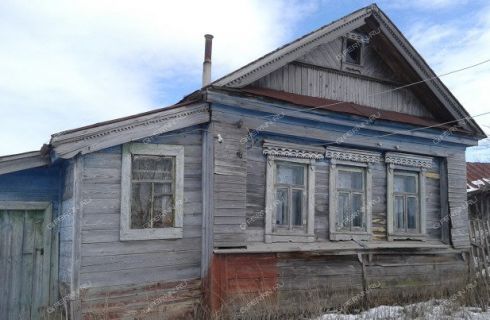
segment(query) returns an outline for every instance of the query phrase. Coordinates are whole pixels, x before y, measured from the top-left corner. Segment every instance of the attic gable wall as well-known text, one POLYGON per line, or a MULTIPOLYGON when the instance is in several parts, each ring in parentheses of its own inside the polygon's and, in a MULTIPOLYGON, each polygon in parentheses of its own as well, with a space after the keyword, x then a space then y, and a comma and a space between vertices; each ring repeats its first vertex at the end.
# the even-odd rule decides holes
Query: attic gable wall
MULTIPOLYGON (((383 92, 390 91, 398 86, 394 83, 390 83, 361 77, 338 70, 324 68, 293 62, 252 83, 251 86, 272 89, 296 94, 342 101, 351 102, 384 110, 387 110, 434 119, 433 115, 424 106, 414 94, 408 89, 402 89, 386 93, 383 92)), ((324 60, 328 62, 332 60, 324 60)))
MULTIPOLYGON (((296 61, 312 65, 339 70, 345 70, 349 72, 349 66, 342 62, 343 38, 337 38, 337 39, 326 44, 321 45, 298 59, 296 61)), ((384 81, 400 82, 400 79, 396 77, 396 74, 386 65, 382 59, 368 42, 362 50, 363 67, 353 72, 384 81)))

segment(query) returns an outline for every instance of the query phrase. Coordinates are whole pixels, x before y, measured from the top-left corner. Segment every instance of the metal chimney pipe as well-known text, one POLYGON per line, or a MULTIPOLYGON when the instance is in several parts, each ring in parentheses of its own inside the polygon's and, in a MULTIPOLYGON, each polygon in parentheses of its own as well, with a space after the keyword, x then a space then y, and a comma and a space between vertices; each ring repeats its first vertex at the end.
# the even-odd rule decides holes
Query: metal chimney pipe
POLYGON ((207 34, 203 37, 205 37, 205 45, 204 60, 203 64, 202 83, 202 87, 204 87, 210 84, 211 82, 211 64, 212 46, 212 42, 213 36, 209 34, 207 34))

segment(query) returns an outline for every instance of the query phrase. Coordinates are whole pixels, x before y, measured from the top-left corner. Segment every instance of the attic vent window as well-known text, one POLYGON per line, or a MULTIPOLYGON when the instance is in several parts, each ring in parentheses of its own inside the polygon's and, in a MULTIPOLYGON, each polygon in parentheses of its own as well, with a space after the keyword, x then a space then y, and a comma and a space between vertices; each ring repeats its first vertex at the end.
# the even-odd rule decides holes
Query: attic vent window
POLYGON ((362 43, 355 41, 357 40, 350 39, 346 39, 346 57, 345 55, 346 62, 353 64, 360 65, 361 63, 361 57, 362 43))

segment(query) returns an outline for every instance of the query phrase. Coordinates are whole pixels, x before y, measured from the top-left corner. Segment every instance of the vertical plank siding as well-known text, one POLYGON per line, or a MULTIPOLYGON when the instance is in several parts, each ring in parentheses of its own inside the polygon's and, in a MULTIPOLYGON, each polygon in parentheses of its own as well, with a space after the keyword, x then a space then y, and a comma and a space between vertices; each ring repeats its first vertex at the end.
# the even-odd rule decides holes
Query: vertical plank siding
POLYGON ((394 111, 422 117, 433 118, 433 116, 408 88, 382 94, 375 93, 388 92, 397 86, 373 80, 363 79, 344 73, 336 72, 332 70, 319 69, 311 66, 301 65, 292 63, 285 66, 254 82, 252 86, 272 89, 302 95, 351 102, 384 110, 394 111), (288 81, 284 81, 287 76, 288 81))
POLYGON ((83 293, 82 302, 82 312, 85 316, 130 315, 140 312, 154 300, 162 296, 168 296, 164 301, 160 301, 152 312, 165 306, 172 305, 183 313, 193 309, 200 297, 202 216, 202 133, 200 128, 191 128, 170 134, 151 137, 147 142, 158 144, 184 145, 184 230, 182 239, 168 240, 119 241, 120 225, 121 165, 121 147, 117 146, 84 156, 84 165, 82 177, 81 200, 83 207, 81 234, 80 286, 83 293), (187 289, 177 282, 186 280, 189 285, 187 289), (109 308, 103 304, 109 302, 109 308))
MULTIPOLYGON (((43 241, 35 235, 41 232, 45 238, 51 238, 51 252, 46 251, 46 255, 50 254, 51 270, 47 270, 44 264, 41 269, 43 273, 41 282, 29 284, 27 275, 32 276, 37 263, 41 263, 41 251, 37 250, 36 254, 32 256, 32 263, 26 260, 25 268, 19 267, 17 271, 23 280, 16 283, 22 293, 19 303, 30 304, 34 307, 45 307, 56 302, 59 298, 58 291, 59 280, 58 267, 58 257, 59 253, 57 228, 48 229, 41 225, 31 223, 27 218, 26 230, 12 230, 17 238, 26 240, 25 255, 26 259, 31 259, 26 256, 31 245, 36 247, 35 240, 43 241), (41 286, 49 286, 49 296, 43 298, 41 291, 41 286), (29 290, 34 294, 38 295, 39 300, 30 296, 29 290), (28 271, 32 265, 32 272, 28 271)), ((54 221, 61 213, 60 201, 62 184, 61 169, 59 164, 48 167, 41 167, 0 175, 0 201, 35 202, 44 202, 51 203, 51 214, 54 221)), ((9 228, 2 227, 0 231, 0 242, 1 255, 13 253, 12 249, 6 251, 5 247, 13 244, 9 237, 9 228)), ((0 293, 7 297, 5 290, 7 281, 0 280, 2 289, 0 293)), ((32 313, 33 317, 40 317, 37 310, 32 313)), ((14 219, 21 219, 22 215, 14 219)), ((23 314, 20 318, 26 318, 23 314)), ((25 228, 18 226, 14 228, 25 228)), ((24 309, 21 313, 28 311, 24 309)), ((3 210, 0 215, 4 214, 3 210)))

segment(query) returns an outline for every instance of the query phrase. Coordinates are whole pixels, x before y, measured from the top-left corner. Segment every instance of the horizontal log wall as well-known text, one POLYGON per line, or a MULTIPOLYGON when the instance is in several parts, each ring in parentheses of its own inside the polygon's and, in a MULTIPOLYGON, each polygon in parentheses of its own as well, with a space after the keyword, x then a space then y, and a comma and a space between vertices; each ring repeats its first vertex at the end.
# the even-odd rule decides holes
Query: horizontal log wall
MULTIPOLYGON (((140 311, 140 307, 144 306, 148 298, 166 294, 164 289, 148 290, 147 287, 170 288, 175 281, 185 281, 196 284, 201 276, 202 191, 201 185, 202 165, 202 129, 195 127, 165 135, 149 137, 143 142, 157 144, 184 145, 184 205, 183 238, 172 240, 151 240, 119 241, 120 223, 121 181, 121 147, 119 146, 86 155, 83 159, 83 186, 81 190, 82 207, 81 240, 80 288, 88 289, 82 304, 82 313, 87 316, 95 309, 100 314, 104 298, 110 306, 127 300, 127 291, 136 296, 133 302, 127 304, 125 311, 140 311)), ((191 290, 182 289, 177 302, 184 305, 194 304, 197 292, 193 284, 191 290)), ((161 305, 168 305, 173 299, 161 305)))
POLYGON ((111 286, 83 289, 81 294, 82 300, 82 308, 85 320, 109 319, 192 319, 195 311, 201 300, 201 283, 200 279, 169 282, 158 282, 143 284, 116 286, 111 286))
MULTIPOLYGON (((247 201, 247 212, 246 229, 248 243, 264 241, 265 192, 266 158, 263 154, 262 143, 262 138, 257 136, 252 147, 247 148, 247 187, 246 191, 247 201)), ((426 175, 426 230, 428 239, 435 240, 442 240, 441 219, 440 182, 440 159, 435 158, 432 168, 428 169, 426 175)), ((383 162, 373 164, 372 222, 373 240, 387 240, 386 232, 387 214, 386 197, 387 189, 386 166, 383 162)), ((317 161, 315 196, 315 233, 318 241, 328 241, 329 237, 328 230, 329 214, 328 210, 329 178, 328 160, 317 161)))
POLYGON ((464 287, 468 277, 468 263, 464 261, 461 254, 423 254, 416 251, 411 252, 362 255, 333 256, 329 255, 303 253, 233 254, 215 254, 213 259, 214 311, 225 313, 241 313, 247 315, 257 315, 261 312, 277 309, 276 313, 301 314, 305 311, 319 312, 320 308, 328 308, 343 309, 356 308, 365 303, 393 303, 403 301, 420 301, 427 298, 447 296, 464 287))
POLYGON ((245 223, 246 213, 246 192, 245 194, 247 179, 247 151, 246 146, 243 142, 247 137, 247 129, 238 125, 239 117, 225 115, 221 119, 213 119, 214 149, 214 229, 214 247, 236 247, 245 245, 245 231, 241 226, 245 223))

